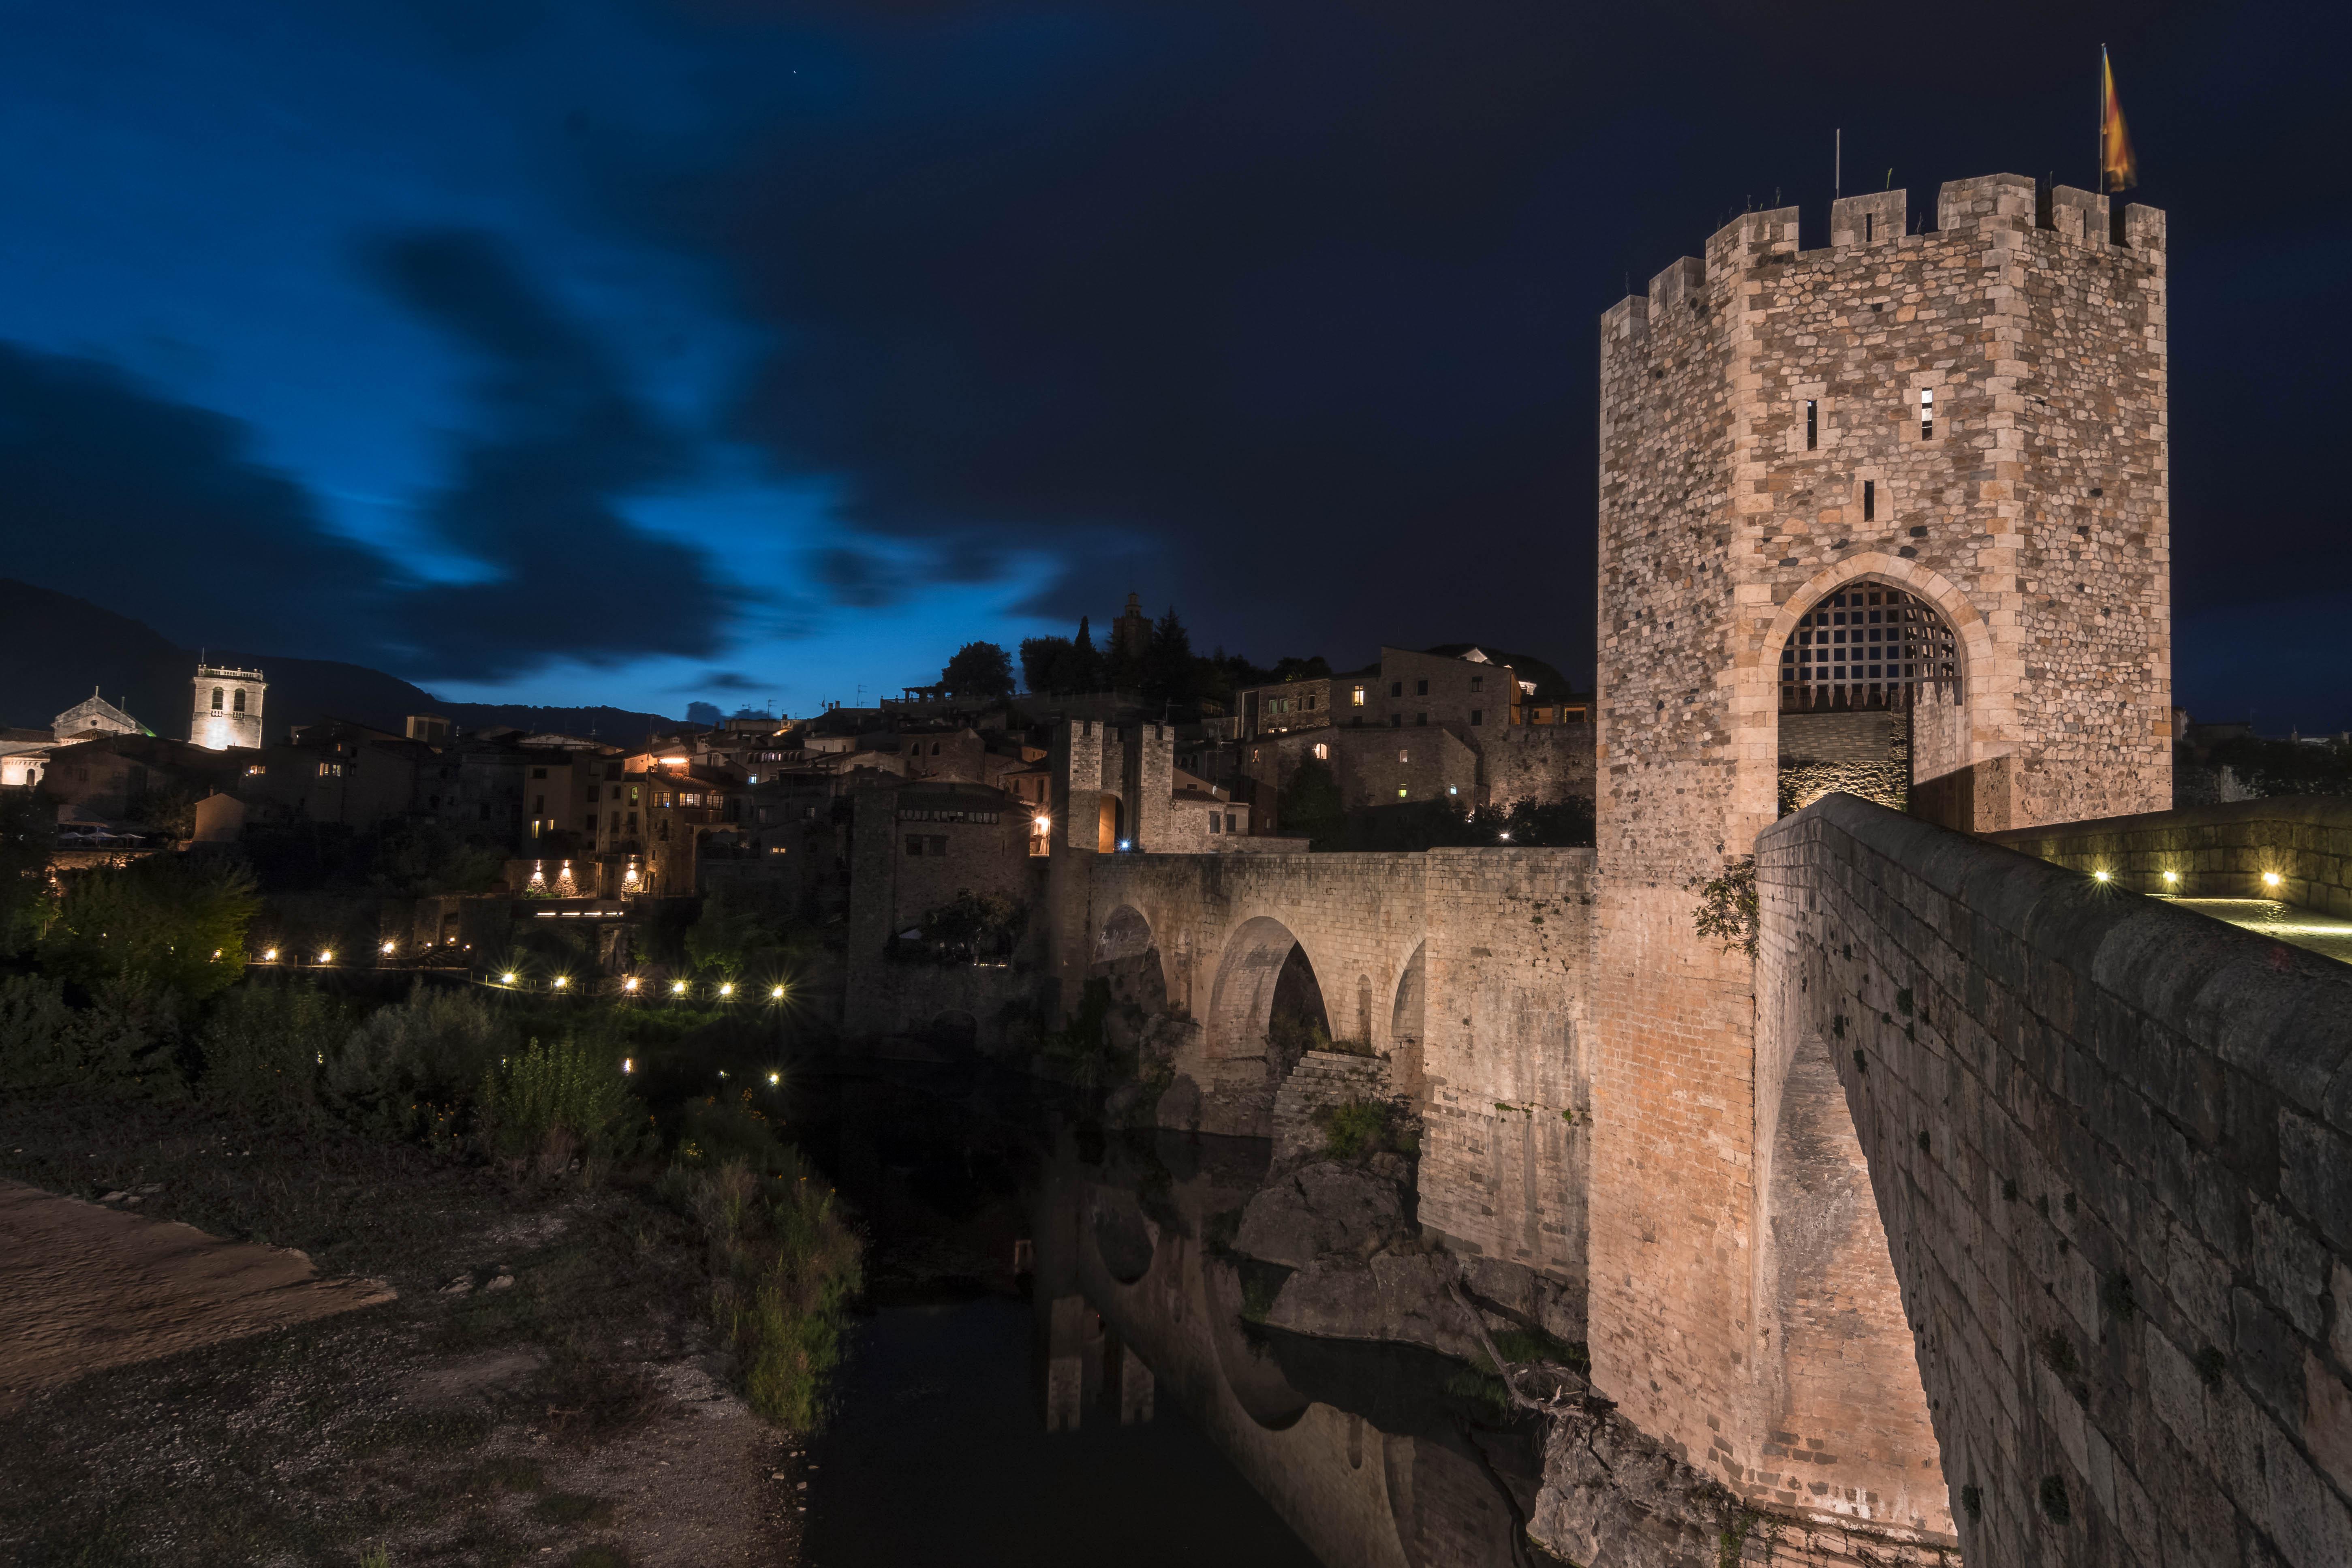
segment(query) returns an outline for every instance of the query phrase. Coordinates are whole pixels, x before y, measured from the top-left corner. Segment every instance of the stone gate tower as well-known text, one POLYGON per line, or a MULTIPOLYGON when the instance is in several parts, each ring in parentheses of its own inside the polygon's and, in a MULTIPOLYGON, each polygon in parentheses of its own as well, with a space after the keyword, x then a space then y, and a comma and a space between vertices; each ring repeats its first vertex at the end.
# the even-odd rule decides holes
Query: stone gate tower
POLYGON ((263 702, 268 685, 262 671, 200 664, 193 681, 191 742, 205 749, 257 748, 263 744, 263 702))
POLYGON ((1950 184, 1916 226, 1898 190, 1834 203, 1828 247, 1801 252, 1795 208, 1745 214, 1601 320, 1599 829, 1590 1326, 1596 1384, 1643 1426, 1748 1497, 1950 1541, 1952 1507, 1876 1209, 1843 1173, 1861 1163, 1842 1099, 1784 1121, 1807 1065, 1757 1059, 1751 960, 1694 934, 1695 880, 1718 876, 1781 812, 1788 738, 1826 711, 1900 737, 1911 808, 1976 831, 2166 808, 2170 805, 2168 442, 2164 215, 1997 174, 1950 184))

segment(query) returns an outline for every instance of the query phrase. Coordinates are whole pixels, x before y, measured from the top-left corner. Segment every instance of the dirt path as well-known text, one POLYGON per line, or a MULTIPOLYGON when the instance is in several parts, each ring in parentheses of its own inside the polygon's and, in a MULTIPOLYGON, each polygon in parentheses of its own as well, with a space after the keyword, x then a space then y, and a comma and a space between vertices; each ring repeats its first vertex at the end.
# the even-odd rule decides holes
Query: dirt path
POLYGON ((123 1568, 343 1568, 548 1563, 562 1568, 787 1568, 797 1560, 804 1471, 800 1444, 749 1412, 705 1321, 706 1244, 690 1220, 636 1189, 558 1180, 520 1183, 409 1146, 336 1134, 266 1135, 194 1110, 56 1096, 0 1103, 0 1563, 123 1568))
POLYGON ((382 1280, 349 1278, 321 1279, 309 1257, 299 1251, 223 1240, 184 1224, 152 1220, 105 1204, 58 1196, 20 1183, 0 1180, 0 1414, 13 1410, 30 1394, 105 1368, 137 1363, 395 1300, 396 1292, 382 1280))

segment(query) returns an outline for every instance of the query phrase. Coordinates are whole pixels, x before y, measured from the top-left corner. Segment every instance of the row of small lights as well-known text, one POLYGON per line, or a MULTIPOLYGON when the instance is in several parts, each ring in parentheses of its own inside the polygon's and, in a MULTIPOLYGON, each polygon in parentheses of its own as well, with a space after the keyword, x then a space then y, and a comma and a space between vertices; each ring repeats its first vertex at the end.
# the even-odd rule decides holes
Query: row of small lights
MULTIPOLYGON (((622 990, 625 994, 635 995, 641 991, 641 977, 628 975, 622 980, 622 990)), ((716 994, 722 999, 731 999, 739 989, 733 983, 722 983, 716 987, 716 994)), ((507 970, 499 974, 499 984, 514 987, 520 980, 520 973, 507 970)), ((670 994, 684 995, 690 994, 691 983, 684 980, 671 982, 670 994)), ((769 988, 769 999, 782 1001, 787 996, 787 987, 780 984, 769 988)), ((569 987, 570 976, 558 974, 550 980, 551 988, 561 990, 569 987)))
MULTIPOLYGON (((2275 891, 2283 886, 2283 879, 2280 874, 2274 871, 2262 872, 2262 882, 2265 889, 2275 891)), ((2173 870, 2166 870, 2160 874, 2168 888, 2177 887, 2180 879, 2180 874, 2173 870)), ((2110 882, 2113 874, 2108 869, 2099 868, 2092 873, 2095 881, 2102 883, 2110 882)))

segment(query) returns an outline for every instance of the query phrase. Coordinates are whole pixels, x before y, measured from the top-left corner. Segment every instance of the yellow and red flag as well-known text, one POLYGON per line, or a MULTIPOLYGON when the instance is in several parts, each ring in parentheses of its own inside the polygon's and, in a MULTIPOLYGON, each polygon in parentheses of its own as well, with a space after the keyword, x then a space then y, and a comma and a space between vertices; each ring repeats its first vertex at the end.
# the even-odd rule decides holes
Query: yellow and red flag
POLYGON ((2106 50, 2103 45, 2102 57, 2101 169, 2103 193, 2114 193, 2127 189, 2137 184, 2137 164, 2116 90, 2106 50))

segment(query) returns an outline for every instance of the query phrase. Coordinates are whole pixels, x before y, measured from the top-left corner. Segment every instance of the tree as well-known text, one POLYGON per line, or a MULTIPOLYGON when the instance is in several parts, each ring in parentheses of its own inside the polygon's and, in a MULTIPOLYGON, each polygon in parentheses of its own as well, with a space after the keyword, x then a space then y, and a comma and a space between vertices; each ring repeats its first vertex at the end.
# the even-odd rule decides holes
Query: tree
POLYGON ((1072 658, 1074 646, 1071 639, 1058 637, 1025 638, 1020 645, 1020 661, 1024 687, 1032 694, 1045 694, 1063 690, 1058 681, 1072 658))
POLYGON ((1073 642, 1068 668, 1057 689, 1066 692, 1091 692, 1102 689, 1104 683, 1103 661, 1092 640, 1087 618, 1082 616, 1077 634, 1073 642))
POLYGON ((980 641, 965 644, 944 666, 940 684, 955 697, 962 700, 994 700, 1011 697, 1014 689, 1012 658, 1003 647, 989 642, 980 641))
POLYGON ((121 867, 94 871, 71 884, 38 948, 43 967, 93 990, 110 977, 128 972, 196 1003, 229 987, 242 976, 246 963, 245 936, 260 903, 249 871, 182 854, 162 852, 121 867))
POLYGON ((687 710, 687 721, 689 725, 709 728, 718 726, 721 721, 720 711, 716 705, 706 701, 695 701, 689 703, 687 710))
POLYGON ((1276 801, 1276 827, 1286 834, 1307 834, 1313 848, 1337 847, 1344 838, 1347 826, 1344 800, 1330 767, 1323 762, 1304 759, 1282 789, 1276 801))
POLYGON ((1172 606, 1152 628, 1151 638, 1140 661, 1139 686, 1146 701, 1167 707, 1196 709, 1205 683, 1199 661, 1191 651, 1188 634, 1172 606))
POLYGON ((1279 684, 1315 679, 1329 679, 1333 673, 1327 660, 1321 655, 1306 658, 1286 657, 1278 660, 1269 676, 1270 683, 1279 684))

